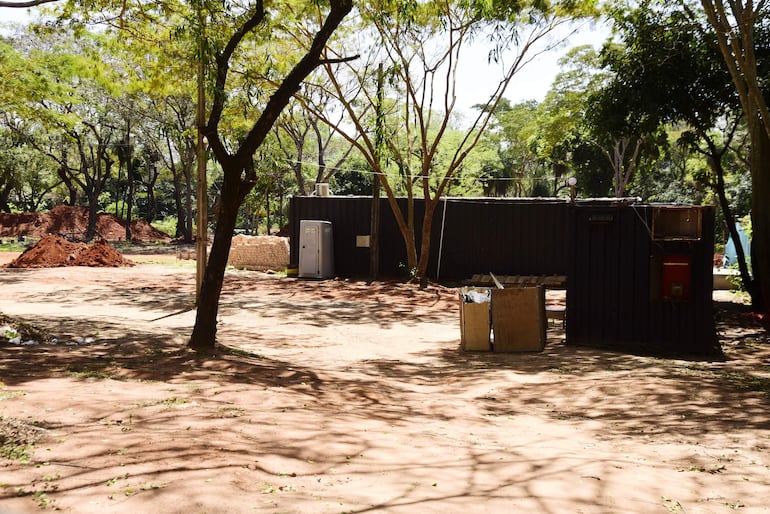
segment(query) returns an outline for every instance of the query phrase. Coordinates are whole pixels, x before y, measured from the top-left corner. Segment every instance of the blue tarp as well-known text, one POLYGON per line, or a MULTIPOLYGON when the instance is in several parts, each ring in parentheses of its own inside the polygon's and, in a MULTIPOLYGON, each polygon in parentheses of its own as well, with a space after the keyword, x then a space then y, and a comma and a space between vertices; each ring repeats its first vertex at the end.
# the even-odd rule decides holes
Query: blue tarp
MULTIPOLYGON (((737 264, 737 256, 734 242, 732 236, 730 236, 725 247, 723 262, 723 267, 730 267, 737 264)), ((750 260, 750 243, 748 235, 742 227, 739 222, 736 222, 736 228, 738 232, 741 245, 746 256, 749 269, 751 269, 750 260)))

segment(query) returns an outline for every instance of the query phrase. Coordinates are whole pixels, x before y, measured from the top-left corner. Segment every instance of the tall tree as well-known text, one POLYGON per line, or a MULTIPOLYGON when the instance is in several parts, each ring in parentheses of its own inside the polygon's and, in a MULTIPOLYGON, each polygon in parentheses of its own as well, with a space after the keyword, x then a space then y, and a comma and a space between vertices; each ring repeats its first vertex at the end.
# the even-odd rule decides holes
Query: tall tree
MULTIPOLYGON (((314 27, 312 40, 285 77, 275 79, 277 85, 245 137, 239 142, 228 143, 221 132, 221 125, 226 116, 230 68, 238 51, 249 44, 251 38, 270 35, 274 27, 270 22, 271 16, 267 6, 259 2, 237 13, 224 12, 205 2, 201 6, 212 16, 223 15, 236 21, 213 56, 213 69, 214 85, 211 109, 203 132, 217 161, 222 168, 223 178, 219 209, 211 252, 205 272, 200 292, 195 324, 189 345, 198 351, 209 352, 215 348, 217 316, 225 269, 238 212, 243 201, 256 182, 253 156, 268 135, 280 113, 299 89, 304 79, 315 69, 324 63, 323 52, 338 26, 352 9, 352 0, 330 0, 328 11, 317 5, 315 13, 319 23, 314 27)), ((270 10, 287 9, 284 13, 297 13, 287 5, 271 4, 270 10)), ((310 15, 314 9, 312 5, 304 5, 306 15, 310 15)))
POLYGON ((363 25, 358 34, 359 47, 365 56, 364 62, 345 66, 326 65, 326 70, 338 105, 315 110, 316 114, 351 142, 365 158, 385 192, 405 244, 407 266, 423 286, 427 283, 431 235, 435 210, 452 181, 461 174, 468 154, 477 146, 507 88, 520 68, 537 54, 548 50, 554 42, 544 43, 550 35, 576 17, 589 13, 592 2, 465 2, 442 0, 418 3, 385 0, 369 2, 361 7, 363 25), (452 132, 452 122, 457 114, 456 96, 458 65, 465 55, 464 49, 472 38, 490 36, 491 57, 499 66, 481 110, 467 127, 453 150, 441 159, 444 139, 452 132), (379 63, 383 63, 390 83, 382 106, 377 88, 379 63), (415 218, 414 198, 419 196, 424 200, 424 212, 420 226, 415 218), (342 124, 332 121, 327 113, 343 110, 347 116, 342 124), (397 199, 399 190, 407 196, 403 209, 397 199))
MULTIPOLYGON (((742 116, 741 105, 728 72, 712 45, 714 39, 705 32, 692 12, 688 13, 673 6, 642 5, 634 9, 617 10, 613 16, 618 35, 624 44, 606 49, 603 62, 614 72, 614 79, 603 92, 604 108, 620 112, 622 116, 640 120, 651 126, 668 123, 686 124, 687 130, 679 139, 706 157, 713 176, 712 184, 722 210, 727 227, 735 241, 739 241, 725 181, 724 159, 742 116)), ((761 293, 755 286, 738 242, 739 261, 743 280, 755 304, 761 299, 761 293)))
POLYGON ((211 108, 199 131, 206 137, 211 152, 221 167, 223 176, 211 255, 202 280, 195 325, 189 344, 195 349, 208 352, 215 348, 216 322, 225 268, 238 211, 244 199, 256 182, 254 156, 269 133, 280 113, 300 87, 305 77, 326 61, 322 54, 338 26, 352 9, 352 0, 331 0, 321 3, 305 1, 229 3, 201 0, 187 4, 173 0, 154 3, 126 0, 121 2, 68 0, 62 3, 59 12, 62 20, 68 20, 67 26, 79 33, 89 23, 104 23, 108 32, 114 28, 126 31, 125 35, 141 40, 153 40, 155 32, 141 30, 149 26, 175 26, 174 39, 188 40, 187 48, 199 49, 196 55, 189 51, 182 68, 193 62, 204 62, 210 79, 211 108), (252 109, 244 113, 243 95, 252 96, 252 109), (289 53, 288 48, 298 49, 289 53))
MULTIPOLYGON (((586 118, 595 142, 600 149, 612 171, 614 197, 620 198, 626 195, 629 184, 642 167, 644 158, 648 158, 653 161, 658 157, 658 143, 664 135, 661 130, 660 120, 647 116, 639 116, 633 108, 638 100, 630 89, 624 86, 627 81, 633 80, 633 76, 619 72, 590 95, 587 104, 586 118)), ((607 44, 604 50, 605 55, 618 52, 619 45, 607 44)))
POLYGON ((0 117, 0 212, 11 212, 12 208, 28 212, 35 212, 45 204, 48 194, 62 182, 57 177, 50 161, 30 144, 26 142, 33 138, 41 138, 46 136, 37 133, 26 133, 17 126, 12 129, 6 125, 15 123, 7 114, 0 117))
POLYGON ((37 124, 49 131, 48 141, 33 137, 28 142, 57 163, 60 177, 71 191, 70 200, 73 204, 76 199, 75 188, 80 188, 87 203, 89 218, 85 239, 90 240, 94 237, 100 196, 111 173, 114 160, 111 147, 116 137, 116 120, 110 107, 117 81, 110 67, 103 65, 100 52, 103 48, 98 36, 86 35, 70 38, 51 32, 41 37, 28 33, 26 40, 25 59, 17 64, 13 81, 14 89, 8 101, 4 95, 0 101, 7 106, 7 117, 17 121, 7 126, 18 129, 30 124, 37 124))
POLYGON ((497 107, 493 122, 484 138, 497 147, 497 159, 485 161, 482 181, 485 181, 485 194, 489 196, 549 196, 551 189, 544 160, 537 154, 538 103, 533 100, 513 105, 505 98, 497 107))
POLYGON ((143 168, 134 167, 135 178, 143 183, 148 201, 144 213, 144 217, 154 217, 155 205, 154 184, 167 170, 172 182, 171 190, 175 216, 177 220, 175 235, 187 242, 192 242, 194 207, 193 197, 195 186, 193 172, 196 160, 196 88, 191 71, 195 66, 192 49, 196 47, 181 15, 194 16, 184 5, 171 2, 154 3, 155 13, 148 5, 141 9, 134 9, 126 2, 125 22, 114 22, 107 16, 104 21, 109 27, 111 50, 116 56, 116 66, 126 78, 127 90, 118 106, 125 121, 134 120, 135 143, 143 168))
POLYGON ((160 135, 162 139, 157 148, 158 153, 172 174, 174 197, 174 202, 177 221, 175 236, 181 238, 186 242, 193 242, 193 184, 192 173, 196 157, 196 138, 192 135, 195 118, 194 114, 195 108, 191 98, 183 96, 170 96, 154 104, 162 107, 157 112, 166 112, 160 123, 160 135))
MULTIPOLYGON (((538 127, 537 142, 537 153, 540 158, 550 163, 556 171, 555 175, 566 179, 569 175, 577 178, 577 190, 590 197, 605 197, 611 192, 613 174, 610 164, 602 153, 600 146, 596 144, 587 120, 590 96, 600 90, 611 77, 611 73, 602 69, 598 51, 590 45, 582 45, 573 48, 559 60, 560 69, 543 101, 539 104, 537 118, 534 122, 538 127)), ((566 188, 566 183, 555 180, 555 189, 566 188)))
MULTIPOLYGON (((302 196, 311 194, 316 183, 328 183, 347 160, 354 147, 339 137, 316 117, 302 107, 299 102, 293 101, 282 113, 274 128, 279 147, 284 156, 284 160, 293 172, 298 188, 297 193, 302 196), (311 167, 313 171, 306 171, 306 167, 311 167), (334 159, 330 164, 329 159, 334 159)), ((321 110, 329 101, 328 97, 313 98, 313 105, 318 105, 321 110)), ((313 88, 307 95, 323 93, 320 88, 313 88)))
MULTIPOLYGON (((745 117, 751 142, 752 210, 752 266, 756 291, 753 301, 755 308, 770 316, 770 204, 766 201, 770 196, 770 113, 766 99, 768 94, 767 71, 759 72, 758 51, 767 52, 770 17, 770 5, 764 0, 701 0, 701 5, 711 30, 712 40, 722 56, 738 95, 745 117)), ((686 8, 696 17, 689 4, 685 4, 686 8)))

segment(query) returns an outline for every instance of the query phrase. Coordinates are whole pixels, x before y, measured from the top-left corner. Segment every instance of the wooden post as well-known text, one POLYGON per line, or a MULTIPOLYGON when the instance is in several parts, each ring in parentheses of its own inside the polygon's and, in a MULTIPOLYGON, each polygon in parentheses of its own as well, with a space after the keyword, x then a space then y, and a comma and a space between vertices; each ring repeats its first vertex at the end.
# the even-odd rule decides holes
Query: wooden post
POLYGON ((207 246, 208 234, 207 225, 208 221, 207 210, 208 211, 205 142, 203 131, 205 124, 205 79, 203 31, 204 21, 203 14, 199 5, 198 10, 200 28, 199 43, 199 52, 197 76, 197 220, 196 243, 196 305, 199 299, 207 262, 207 246))
MULTIPOLYGON (((377 280, 379 273, 379 235, 380 213, 380 165, 374 172, 372 180, 372 193, 371 218, 369 248, 370 254, 370 280, 377 280)), ((377 85, 376 130, 376 156, 377 162, 381 164, 381 148, 384 143, 383 130, 384 132, 384 123, 382 110, 383 96, 383 87, 384 75, 382 62, 378 68, 377 85)))

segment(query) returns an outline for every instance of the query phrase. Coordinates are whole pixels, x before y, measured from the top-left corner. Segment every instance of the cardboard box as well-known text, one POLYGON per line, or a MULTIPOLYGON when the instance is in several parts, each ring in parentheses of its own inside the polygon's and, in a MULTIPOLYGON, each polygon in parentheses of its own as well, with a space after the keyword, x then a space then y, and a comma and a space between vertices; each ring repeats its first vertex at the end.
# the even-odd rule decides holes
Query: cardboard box
POLYGON ((491 307, 492 312, 493 346, 495 352, 510 352, 543 351, 546 340, 547 320, 545 310, 545 292, 542 286, 534 287, 521 287, 501 289, 493 289, 491 307))

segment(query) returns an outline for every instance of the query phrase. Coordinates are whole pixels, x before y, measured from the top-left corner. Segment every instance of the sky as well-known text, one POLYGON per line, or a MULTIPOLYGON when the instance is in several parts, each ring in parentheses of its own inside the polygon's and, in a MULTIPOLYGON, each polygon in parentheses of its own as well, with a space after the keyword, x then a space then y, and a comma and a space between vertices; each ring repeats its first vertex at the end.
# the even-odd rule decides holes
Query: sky
MULTIPOLYGON (((582 24, 575 34, 569 35, 566 31, 555 34, 555 40, 564 39, 564 42, 555 48, 539 54, 516 73, 504 96, 515 103, 529 100, 543 101, 560 69, 557 62, 573 47, 589 44, 598 48, 609 36, 609 29, 603 25, 582 24)), ((473 104, 484 103, 497 83, 491 80, 485 81, 478 78, 499 76, 499 72, 495 72, 494 65, 488 63, 488 46, 479 43, 473 51, 473 57, 464 61, 462 66, 468 66, 458 79, 458 100, 463 110, 470 109, 473 104)))
POLYGON ((0 8, 0 19, 3 23, 12 22, 23 22, 29 20, 28 9, 14 8, 0 8))
MULTIPOLYGON (((599 45, 606 39, 608 32, 607 27, 586 25, 568 39, 564 45, 541 55, 525 66, 518 72, 509 86, 505 96, 515 103, 528 100, 542 101, 559 71, 558 61, 572 47, 585 44, 599 45)), ((487 49, 479 44, 463 64, 463 68, 458 79, 458 104, 461 111, 466 112, 470 111, 472 105, 484 102, 491 92, 484 88, 493 86, 492 81, 485 81, 478 78, 492 75, 492 66, 487 61, 487 49)), ((21 23, 28 21, 30 17, 41 10, 40 8, 23 9, 13 8, 0 8, 0 24, 16 22, 21 23)))

